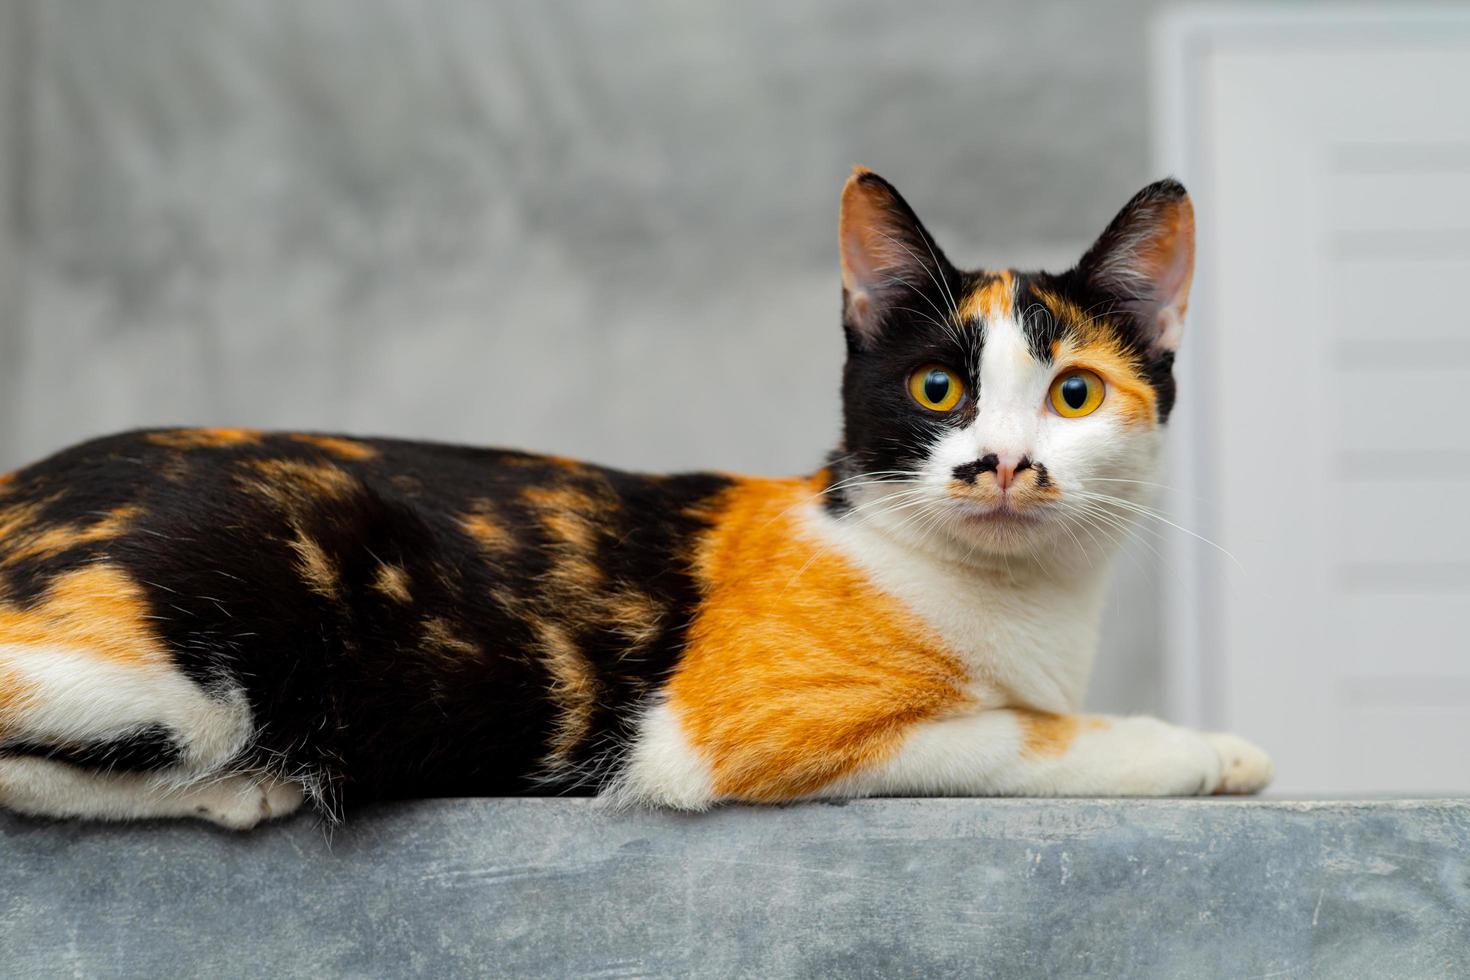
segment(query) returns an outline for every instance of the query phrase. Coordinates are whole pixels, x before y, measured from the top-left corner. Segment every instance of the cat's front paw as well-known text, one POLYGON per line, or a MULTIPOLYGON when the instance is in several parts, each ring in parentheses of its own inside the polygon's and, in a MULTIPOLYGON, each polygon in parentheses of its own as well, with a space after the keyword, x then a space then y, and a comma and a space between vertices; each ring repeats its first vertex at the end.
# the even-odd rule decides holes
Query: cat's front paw
POLYGON ((1221 766, 1221 777, 1212 792, 1216 794, 1240 795, 1260 792, 1270 783, 1274 775, 1274 767, 1268 755, 1260 748, 1239 736, 1228 733, 1207 733, 1204 737, 1219 754, 1221 766))

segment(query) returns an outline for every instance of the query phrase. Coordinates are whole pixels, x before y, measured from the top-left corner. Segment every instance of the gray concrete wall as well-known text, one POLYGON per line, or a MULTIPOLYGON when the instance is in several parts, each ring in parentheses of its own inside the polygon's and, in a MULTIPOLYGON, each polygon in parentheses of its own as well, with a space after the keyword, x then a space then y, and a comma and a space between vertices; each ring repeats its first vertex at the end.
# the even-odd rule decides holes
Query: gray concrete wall
MULTIPOLYGON (((146 423, 218 423, 334 429, 533 447, 631 467, 809 470, 836 438, 840 344, 834 240, 837 190, 857 160, 895 179, 962 263, 1067 264, 1132 191, 1156 176, 1149 164, 1146 24, 1152 0, 994 0, 690 3, 411 2, 407 0, 136 0, 130 3, 1 0, 0 159, 11 245, 0 248, 0 471, 90 434, 146 423)), ((1156 561, 1145 546, 1123 559, 1096 687, 1100 707, 1157 710, 1161 701, 1156 561)))
POLYGON ((32 75, 29 59, 29 27, 26 10, 19 3, 0 1, 0 471, 19 458, 13 453, 21 441, 21 397, 18 383, 25 367, 21 347, 26 327, 21 245, 25 229, 25 200, 29 186, 23 168, 28 157, 23 148, 26 144, 27 84, 32 75))
POLYGON ((328 836, 306 819, 240 836, 196 825, 110 827, 46 824, 0 815, 0 973, 6 976, 395 977, 523 976, 874 977, 1444 978, 1470 976, 1470 803, 1299 803, 1244 801, 1074 801, 886 800, 762 810, 729 809, 702 816, 606 813, 585 800, 433 801, 369 810, 328 836))

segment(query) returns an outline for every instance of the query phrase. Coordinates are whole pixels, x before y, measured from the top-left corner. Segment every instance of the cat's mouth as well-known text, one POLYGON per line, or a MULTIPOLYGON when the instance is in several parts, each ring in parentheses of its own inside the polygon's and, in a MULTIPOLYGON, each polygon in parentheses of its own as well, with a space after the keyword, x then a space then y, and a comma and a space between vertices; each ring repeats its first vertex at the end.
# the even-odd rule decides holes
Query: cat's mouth
POLYGON ((970 524, 986 527, 1005 527, 1010 528, 1033 527, 1044 522, 1046 518, 1043 507, 1029 506, 1024 509, 1019 509, 1006 499, 992 504, 984 504, 972 501, 960 501, 957 509, 962 520, 970 524))

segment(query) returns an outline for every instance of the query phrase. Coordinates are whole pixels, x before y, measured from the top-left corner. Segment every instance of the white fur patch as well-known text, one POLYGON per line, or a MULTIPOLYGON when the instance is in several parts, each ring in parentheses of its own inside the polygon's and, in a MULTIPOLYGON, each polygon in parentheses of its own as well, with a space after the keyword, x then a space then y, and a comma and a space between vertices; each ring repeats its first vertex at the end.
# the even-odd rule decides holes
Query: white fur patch
POLYGON ((603 795, 615 805, 647 805, 689 810, 706 809, 715 799, 713 775, 709 763, 695 751, 673 709, 664 700, 659 700, 646 710, 639 721, 637 734, 624 769, 603 795))
POLYGON ((303 785, 260 773, 233 773, 229 768, 253 736, 252 716, 243 693, 235 689, 208 694, 177 670, 160 661, 120 662, 66 647, 0 644, 0 672, 21 696, 9 699, 0 722, 0 734, 37 742, 86 743, 124 736, 142 727, 164 726, 174 734, 183 752, 180 764, 159 772, 119 773, 91 770, 28 756, 0 757, 0 806, 37 815, 107 819, 196 817, 238 830, 297 810, 304 799, 303 785))
POLYGON ((908 792, 928 795, 1139 797, 1204 795, 1219 792, 1253 792, 1269 782, 1269 761, 1259 749, 1231 735, 1225 743, 1234 754, 1228 757, 1217 746, 1218 736, 1208 736, 1147 717, 1108 717, 1096 729, 1084 725, 1064 751, 1054 756, 1026 754, 1020 717, 1013 711, 995 710, 917 725, 894 756, 874 769, 854 774, 826 789, 821 795, 888 795, 908 792), (1239 780, 1224 779, 1230 759, 1239 759, 1239 780))
POLYGON ((0 720, 0 730, 36 741, 93 741, 116 737, 143 726, 162 725, 177 733, 187 770, 203 773, 226 763, 243 749, 252 734, 251 714, 241 691, 230 691, 222 696, 211 696, 167 664, 118 662, 64 647, 0 645, 0 669, 22 692, 34 689, 34 695, 13 700, 0 720))
POLYGON ((0 805, 18 812, 44 816, 120 820, 174 817, 195 817, 235 830, 250 829, 262 821, 288 815, 300 807, 305 797, 299 784, 259 775, 234 775, 178 784, 162 774, 94 772, 34 757, 0 757, 0 805))
POLYGON ((1208 733, 1204 736, 1215 749, 1221 759, 1222 769, 1220 780, 1213 792, 1223 794, 1247 794, 1259 792, 1268 786, 1274 777, 1274 766, 1268 755, 1257 746, 1236 735, 1228 733, 1208 733))

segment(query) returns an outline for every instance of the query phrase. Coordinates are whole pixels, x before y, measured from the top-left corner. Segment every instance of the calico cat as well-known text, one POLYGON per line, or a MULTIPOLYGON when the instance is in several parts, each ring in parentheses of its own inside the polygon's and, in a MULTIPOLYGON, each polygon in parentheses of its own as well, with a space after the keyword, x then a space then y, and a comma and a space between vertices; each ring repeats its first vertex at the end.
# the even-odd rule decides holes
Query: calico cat
POLYGON ((859 167, 843 188, 839 232, 846 348, 843 439, 824 470, 800 479, 758 479, 711 473, 650 477, 548 456, 405 441, 231 429, 146 430, 87 442, 0 479, 0 806, 32 814, 105 818, 196 816, 241 829, 313 801, 329 814, 358 800, 439 795, 599 793, 619 802, 695 809, 717 804, 886 794, 1163 795, 1256 792, 1271 779, 1270 761, 1238 736, 1194 733, 1151 718, 1079 715, 1094 650, 1108 554, 1144 498, 1176 392, 1171 367, 1181 334, 1193 264, 1193 209, 1181 184, 1161 180, 1135 195, 1073 270, 1060 274, 957 270, 890 183, 859 167))

